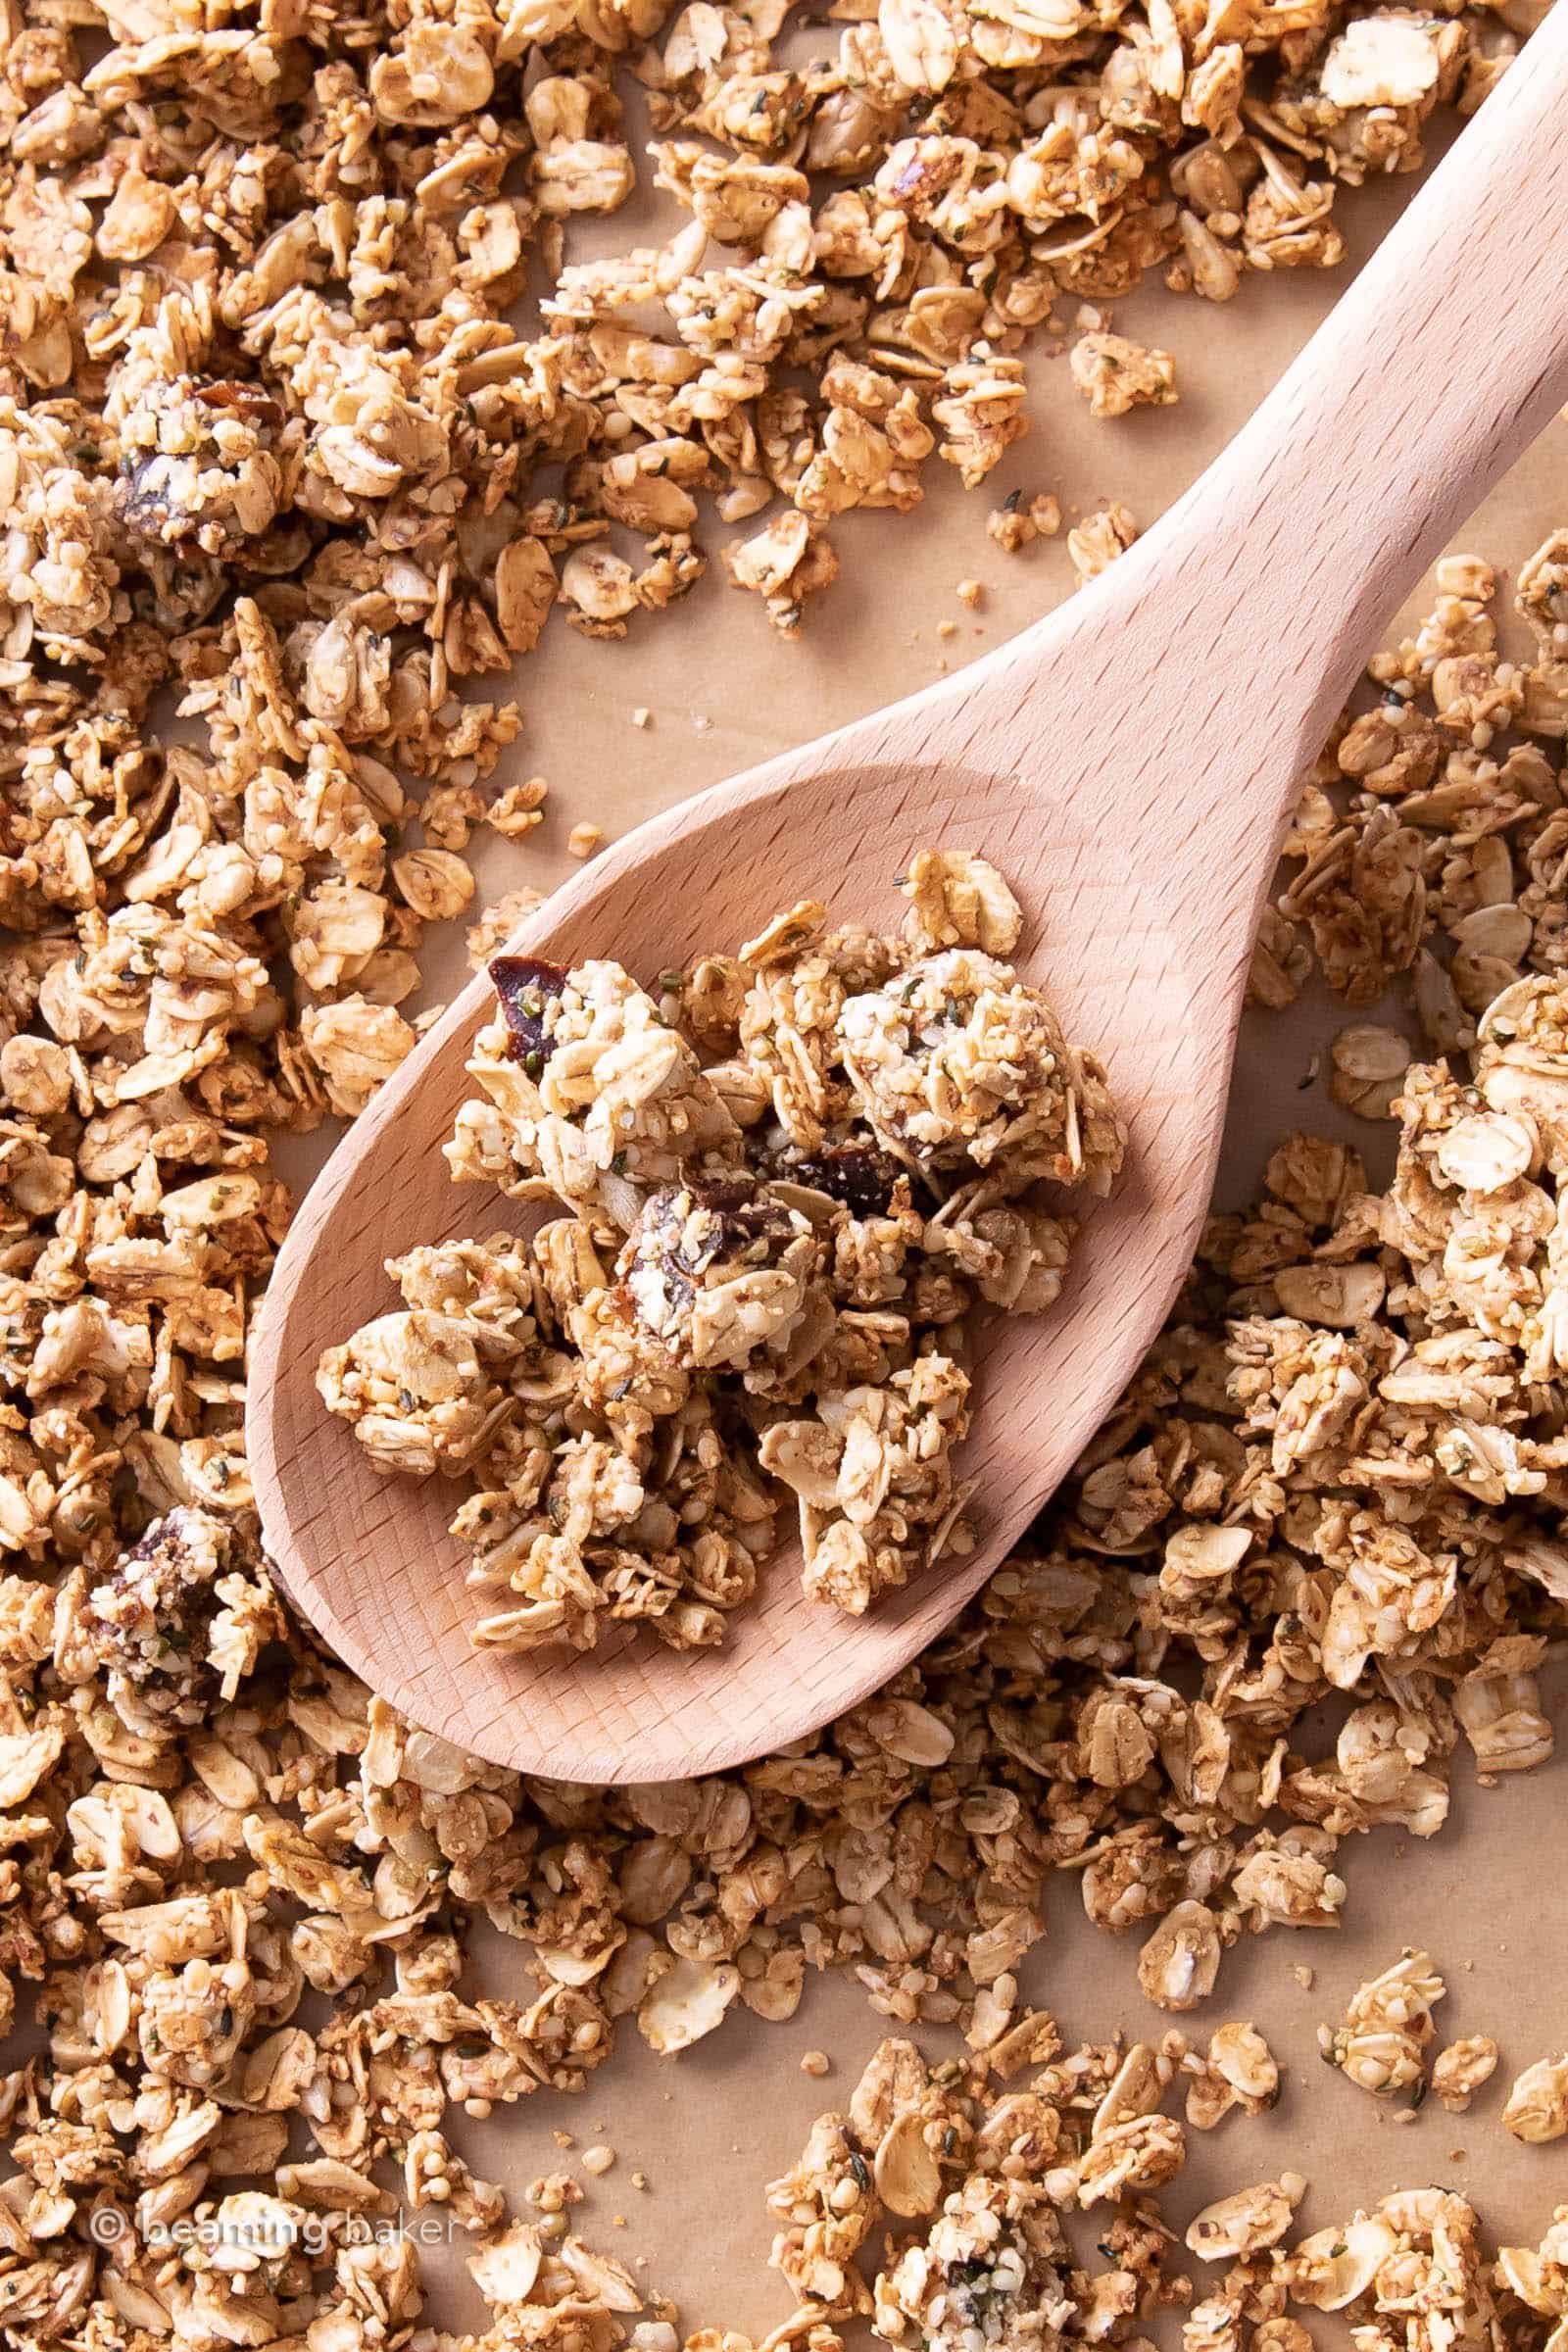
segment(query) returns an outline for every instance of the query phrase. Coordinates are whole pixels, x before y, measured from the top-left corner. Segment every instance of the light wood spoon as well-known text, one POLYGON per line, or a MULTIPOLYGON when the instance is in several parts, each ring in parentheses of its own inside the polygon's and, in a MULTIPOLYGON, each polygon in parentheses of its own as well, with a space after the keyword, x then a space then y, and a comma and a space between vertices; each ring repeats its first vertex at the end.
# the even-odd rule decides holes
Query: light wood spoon
POLYGON ((474 1649, 463 1548, 445 1532, 462 1489, 383 1475, 317 1397, 318 1354, 395 1301, 382 1261, 415 1243, 497 1229, 513 1205, 450 1184, 440 1146, 468 1088, 463 1067, 493 992, 476 977, 359 1120, 306 1197, 273 1272, 251 1368, 247 1427, 264 1535, 288 1592, 347 1664, 417 1723, 496 1762, 563 1779, 644 1783, 731 1765, 798 1739, 879 1686, 941 1632, 1016 1541, 1102 1421, 1154 1335, 1188 1265, 1209 1195, 1254 929, 1300 779, 1381 629, 1451 532, 1568 395, 1568 10, 1556 9, 1283 381, 1197 486, 1097 582, 990 658, 900 705, 774 760, 646 823, 552 897, 509 944, 563 962, 610 955, 643 978, 743 938, 799 897, 829 897, 838 918, 896 924, 895 874, 925 844, 976 849, 1004 868, 1033 919, 1022 969, 1049 992, 1071 1035, 1102 1054, 1131 1129, 1130 1166, 1116 1197, 1088 1217, 1056 1310, 998 1324, 977 1349, 978 1405, 961 1466, 978 1480, 981 1545, 854 1621, 802 1595, 795 1545, 780 1549, 719 1649, 679 1656, 629 1635, 572 1662, 474 1649))

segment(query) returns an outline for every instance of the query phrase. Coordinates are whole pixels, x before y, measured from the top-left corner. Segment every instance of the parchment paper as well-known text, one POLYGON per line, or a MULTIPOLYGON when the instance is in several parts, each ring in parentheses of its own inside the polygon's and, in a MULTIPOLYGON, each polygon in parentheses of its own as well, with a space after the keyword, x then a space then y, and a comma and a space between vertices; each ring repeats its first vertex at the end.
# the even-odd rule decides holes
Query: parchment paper
MULTIPOLYGON (((944 478, 913 516, 851 515, 834 525, 845 576, 811 609, 800 643, 784 643, 713 568, 683 609, 643 619, 623 645, 589 644, 558 625, 518 674, 526 727, 500 780, 542 773, 553 785, 547 823, 525 844, 481 848, 479 904, 523 880, 544 888, 567 870, 566 832, 585 817, 616 836, 666 804, 898 696, 994 646, 1057 602, 1073 585, 1062 539, 1009 559, 986 537, 985 514, 1012 489, 1057 491, 1069 520, 1114 495, 1147 526, 1218 451, 1348 282, 1349 269, 1258 282, 1221 309, 1150 289, 1116 309, 1115 325, 1177 354, 1181 404, 1112 423, 1093 421, 1067 380, 1065 356, 1031 361, 1036 428, 976 495, 944 478), (985 583, 985 608, 971 613, 954 594, 964 577, 985 583)), ((1215 1996, 1189 2021, 1168 2020, 1144 2003, 1135 1977, 1138 1937, 1115 1941, 1088 1926, 1070 1874, 1048 1888, 1049 1938, 1023 1972, 1026 1996, 1053 2009, 1072 2038, 1154 2034, 1180 2021, 1202 2039, 1226 2018, 1254 2019, 1283 2062, 1285 2095, 1274 2114, 1194 2135, 1192 2160, 1166 2202, 1178 2226, 1212 2197, 1294 2166, 1311 2181, 1298 2224, 1312 2230, 1397 2186, 1441 2181, 1472 2196, 1502 2242, 1534 2242, 1568 2186, 1568 2143, 1525 2149, 1502 2132, 1499 2111, 1514 2071, 1568 2044, 1565 1788, 1562 1763, 1484 1793, 1460 1771, 1450 1823, 1432 1843, 1383 1833, 1341 1848, 1351 1894, 1338 1934, 1272 1931, 1228 1956, 1215 1996), (1503 2065, 1467 2117, 1448 2117, 1435 2099, 1404 2125, 1318 2060, 1315 2026, 1339 2021, 1348 1993, 1408 1943, 1428 1946, 1451 1987, 1438 2017, 1442 2038, 1488 2031, 1502 2042, 1503 2065)), ((793 2024, 763 2027, 737 2006, 720 2032, 677 2061, 655 2060, 626 2020, 614 2054, 576 2101, 540 2095, 460 2135, 470 2162, 514 2188, 576 2161, 553 2134, 612 2144, 619 2158, 574 2218, 587 2235, 679 2301, 686 2326, 728 2324, 760 2335, 787 2315, 791 2296, 764 2265, 770 2231, 761 2185, 791 2165, 816 2113, 844 2100, 884 2026, 858 1986, 833 1977, 812 1982, 793 2024), (798 2071, 812 2046, 834 2058, 826 2082, 798 2071)), ((1311 1074, 1314 1052, 1348 1015, 1317 999, 1289 1016, 1249 1019, 1233 1092, 1221 1198, 1246 1200, 1277 1136, 1297 1123, 1349 1136, 1381 1175, 1388 1133, 1336 1111, 1311 1074)), ((1514 566, 1568 514, 1568 427, 1560 420, 1484 508, 1460 543, 1514 566)), ((1358 262, 1411 192, 1407 179, 1348 198, 1341 214, 1358 262)), ((457 2251, 426 2258, 442 2286, 427 2317, 452 2327, 483 2323, 457 2251)), ((493 1938, 481 1956, 488 1988, 524 1991, 519 1950, 493 1938)), ((449 994, 463 967, 457 939, 431 960, 432 998, 449 994)), ((1341 2322, 1311 2315, 1319 2343, 1348 2340, 1341 2322)), ((1158 788, 1180 795, 1181 776, 1159 777, 1157 734, 1150 746, 1158 788)), ((824 876, 854 912, 854 874, 824 876)), ((957 2045, 919 2034, 933 2054, 957 2045)))

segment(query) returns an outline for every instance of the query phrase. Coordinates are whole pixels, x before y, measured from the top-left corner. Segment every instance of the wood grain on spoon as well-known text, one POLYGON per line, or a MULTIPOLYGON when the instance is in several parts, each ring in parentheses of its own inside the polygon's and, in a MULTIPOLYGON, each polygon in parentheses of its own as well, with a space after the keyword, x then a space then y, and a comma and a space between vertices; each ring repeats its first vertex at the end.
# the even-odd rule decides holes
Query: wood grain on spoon
POLYGON ((445 1531, 461 1489, 383 1475, 316 1395, 318 1354, 391 1303, 383 1260, 403 1248, 514 1222, 514 1204, 451 1185, 440 1148, 468 1086, 463 1065, 493 996, 477 977, 358 1121, 305 1200, 272 1275, 250 1377, 247 1433, 266 1540, 289 1592, 347 1663, 416 1722, 496 1762, 564 1779, 648 1782, 730 1765, 792 1741, 875 1689, 936 1637, 995 1567, 1073 1463, 1152 1341, 1187 1267, 1209 1194, 1252 937, 1300 777, 1385 622, 1463 517, 1568 396, 1568 11, 1556 9, 1282 383, 1196 488, 1100 580, 992 657, 908 701, 793 752, 648 822, 550 899, 510 945, 564 962, 610 955, 642 978, 741 939, 798 897, 828 897, 838 919, 892 925, 896 876, 917 846, 980 850, 1008 874, 1031 918, 1019 968, 1048 991, 1071 1036, 1102 1054, 1131 1132, 1130 1167, 1114 1200, 1089 1216, 1054 1312, 998 1323, 977 1349, 977 1413, 960 1466, 976 1478, 981 1548, 851 1620, 803 1596, 795 1546, 782 1546, 718 1649, 677 1654, 629 1635, 578 1660, 475 1650, 463 1549, 445 1531))

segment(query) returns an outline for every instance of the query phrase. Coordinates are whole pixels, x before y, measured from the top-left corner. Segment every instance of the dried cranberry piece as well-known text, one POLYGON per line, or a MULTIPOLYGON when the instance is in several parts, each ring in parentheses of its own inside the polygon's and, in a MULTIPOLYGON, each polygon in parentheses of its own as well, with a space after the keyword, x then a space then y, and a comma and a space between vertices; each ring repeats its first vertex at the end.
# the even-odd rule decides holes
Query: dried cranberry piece
POLYGON ((792 1237, 795 1227, 789 1212, 747 1175, 730 1178, 700 1179, 659 1189, 648 1196, 628 1245, 632 1257, 658 1258, 668 1272, 682 1274, 707 1266, 719 1256, 742 1256, 758 1242, 782 1244, 792 1237), (687 1254, 692 1243, 688 1222, 692 1209, 704 1210, 708 1220, 695 1242, 695 1254, 687 1254))
POLYGON ((695 1204, 723 1216, 736 1216, 744 1210, 762 1207, 755 1179, 743 1176, 732 1178, 698 1179, 690 1182, 684 1188, 695 1204))
POLYGON ((252 385, 240 380, 220 380, 197 384, 194 395, 206 407, 236 412, 242 415, 260 430, 280 429, 286 420, 284 408, 252 385))
POLYGON ((872 1146, 843 1146, 793 1158, 781 1174, 824 1193, 859 1217, 885 1213, 891 1204, 896 1184, 905 1171, 893 1156, 872 1146))
POLYGON ((500 956, 491 960, 488 968, 509 1031, 509 1056, 523 1066, 529 1075, 536 1076, 555 1049, 543 1025, 546 1003, 563 995, 568 975, 565 967, 546 960, 522 956, 500 956))

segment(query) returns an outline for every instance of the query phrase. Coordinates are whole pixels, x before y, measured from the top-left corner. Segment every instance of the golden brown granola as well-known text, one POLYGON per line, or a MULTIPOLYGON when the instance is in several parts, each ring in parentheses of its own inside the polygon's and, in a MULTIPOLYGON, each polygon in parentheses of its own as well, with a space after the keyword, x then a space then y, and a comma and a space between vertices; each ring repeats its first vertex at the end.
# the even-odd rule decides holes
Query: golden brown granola
POLYGON ((1113 332, 1096 331, 1084 333, 1071 350, 1071 377, 1096 416, 1120 417, 1139 406, 1170 406, 1177 400, 1175 359, 1166 351, 1147 348, 1113 332))
POLYGON ((797 2166, 768 2189, 769 2209, 781 2226, 769 2256, 798 2300, 801 2320, 836 2328, 863 2314, 887 2345, 943 2352, 1051 2347, 1067 2335, 1120 2342, 1133 2323, 1190 2297, 1190 2281, 1165 2267, 1177 2241, 1147 2200, 1184 2162, 1183 2126, 1158 2111, 1186 2044, 1087 2046, 1068 2054, 1050 2016, 1030 2011, 963 2068, 952 2061, 931 2070, 910 2041, 888 2038, 874 2052, 843 2112, 819 2116, 797 2166), (1062 2225, 1065 2213, 1109 2200, 1115 2209, 1099 2237, 1105 2268, 1090 2274, 1079 2265, 1062 2225), (884 2221, 893 2226, 876 2276, 868 2284, 855 2261, 884 2221), (1027 2083, 1014 2080, 1025 2063, 1040 2069, 1027 2083))
MULTIPOLYGON (((401 0, 391 12, 34 2, 0 34, 0 2019, 37 2032, 1 2073, 0 2321, 20 2351, 302 2341, 314 2352, 383 2352, 412 2341, 424 2295, 416 2244, 364 2226, 435 2206, 477 2238, 489 2351, 611 2352, 640 2293, 565 2230, 565 2177, 528 2224, 451 2145, 463 2118, 581 2085, 630 2026, 672 2052, 748 2011, 789 2018, 810 1966, 853 1969, 889 2019, 957 2024, 1004 2071, 1054 2062, 1004 2028, 1057 1871, 1106 1931, 1157 1941, 1147 1975, 1179 1997, 1246 1933, 1333 1926, 1363 1831, 1438 1832, 1460 1740, 1494 1779, 1550 1753, 1534 1670, 1568 1599, 1559 1183, 1568 1153, 1568 829, 1557 749, 1568 726, 1568 536, 1554 532, 1518 579, 1535 657, 1498 651, 1487 565, 1454 558, 1433 616, 1373 671, 1383 699, 1335 729, 1253 967, 1260 999, 1288 1003, 1316 965, 1358 1016, 1394 986, 1426 1051, 1407 1071, 1382 1037, 1336 1057, 1345 1100, 1401 1112, 1397 1172, 1376 1192, 1343 1145, 1286 1141, 1255 1213, 1216 1218, 1169 1328, 1033 1539, 915 1668, 792 1753, 707 1781, 609 1793, 500 1773, 399 1721, 325 1654, 270 1585, 239 1432, 245 1341, 291 1206, 271 1147, 365 1102, 408 1052, 426 929, 466 911, 488 957, 520 908, 475 909, 461 859, 520 712, 469 691, 561 623, 613 637, 682 595, 702 569, 702 500, 747 534, 728 562, 785 629, 838 567, 828 528, 848 507, 910 505, 933 457, 981 481, 1021 429, 1020 341, 1062 296, 1119 297, 1152 263, 1215 298, 1250 270, 1333 262, 1340 188, 1415 161, 1433 109, 1476 102, 1516 43, 1492 10, 1060 11, 850 5, 827 26, 729 9, 401 0), (635 172, 620 105, 633 80, 652 94, 662 175, 690 224, 648 254, 568 258, 572 221, 616 204, 635 172), (506 1998, 464 1996, 471 1930, 508 1936, 518 1963, 506 1998), (507 322, 535 261, 552 306, 538 334, 507 322), (1336 1695, 1345 1720, 1327 1756, 1298 1728, 1336 1695)), ((1378 2348, 1461 2341, 1482 2304, 1467 2208, 1411 2193, 1321 2250, 1378 2348), (1411 2290, 1461 2327, 1410 2328, 1411 2290)), ((1192 2316, 1196 2343, 1298 2347, 1251 2254, 1192 2316)), ((1535 2249, 1505 2249, 1495 2293, 1542 2343, 1568 2308, 1567 2219, 1535 2249)), ((1189 2119, 1274 2095, 1269 2054, 1223 2027, 1188 2086, 1189 2119)), ((1561 2088, 1551 2059, 1525 2076, 1514 2119, 1551 2124, 1561 2088)), ((1144 2132, 1105 2158, 1107 2180, 1169 2160, 1173 2134, 1144 2132)), ((1106 561, 1132 528, 1112 509, 1075 534, 1080 562, 1106 561)), ((504 834, 539 814, 534 780, 489 805, 504 834)), ((883 2300, 912 2333, 927 2284, 909 2270, 883 2300)), ((938 2262, 999 2217, 972 2195, 938 2262)), ((662 2317, 632 2330, 640 2352, 675 2352, 662 2317)), ((692 1018, 726 1001, 722 972, 692 990, 692 1018)))
POLYGON ((1526 2068, 1513 2082, 1502 2114, 1503 2125, 1517 2139, 1539 2145, 1562 2137, 1568 2131, 1568 2052, 1541 2060, 1526 2068))
POLYGON ((1426 2051, 1435 2035, 1433 2009, 1446 1996, 1446 1986, 1425 1952, 1407 1948, 1396 1962, 1358 1987, 1348 2005, 1344 2025, 1336 2031, 1320 2026, 1318 2036, 1322 2056, 1361 2088, 1383 2098, 1410 2092, 1417 2103, 1427 2093, 1426 2051))
POLYGON ((1466 2112, 1478 2090, 1490 2080, 1497 2065, 1499 2054, 1497 2042, 1488 2034, 1462 2037, 1447 2045, 1435 2059, 1431 2075, 1432 2088, 1446 2109, 1454 2113, 1466 2112))
POLYGON ((1059 1296, 1074 1226, 1041 1191, 1105 1193, 1126 1146, 1098 1062, 1066 1041, 1046 1000, 1004 961, 1019 940, 1022 913, 997 869, 970 853, 921 850, 900 881, 910 906, 902 939, 828 927, 824 906, 803 902, 739 950, 659 977, 656 997, 611 961, 572 968, 508 956, 490 964, 499 1005, 468 1065, 482 1092, 462 1108, 448 1152, 454 1177, 570 1209, 523 1243, 504 1234, 415 1250, 388 1264, 406 1301, 321 1355, 318 1389, 383 1469, 473 1481, 453 1529, 473 1546, 474 1640, 492 1647, 591 1649, 608 1623, 644 1622, 672 1648, 714 1643, 773 1544, 780 1485, 797 1496, 806 1591, 857 1614, 922 1568, 973 1545, 953 1455, 969 1423, 968 1316, 976 1302, 1040 1313, 1059 1296))

